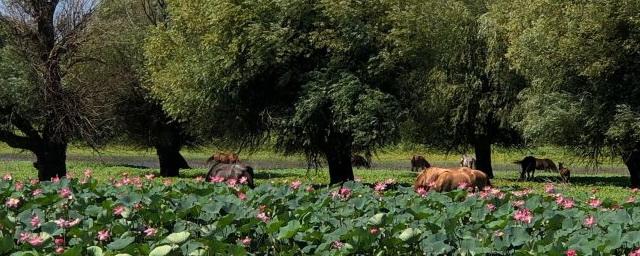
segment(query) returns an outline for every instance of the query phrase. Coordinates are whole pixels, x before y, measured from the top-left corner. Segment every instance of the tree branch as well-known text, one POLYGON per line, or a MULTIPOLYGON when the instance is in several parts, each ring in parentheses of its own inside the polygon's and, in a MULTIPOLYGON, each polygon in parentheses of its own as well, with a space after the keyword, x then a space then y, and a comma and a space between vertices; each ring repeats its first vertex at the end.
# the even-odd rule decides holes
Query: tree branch
POLYGON ((19 136, 7 131, 0 130, 0 141, 7 143, 10 147, 24 149, 28 150, 33 151, 35 150, 35 146, 31 139, 27 137, 25 137, 19 136))

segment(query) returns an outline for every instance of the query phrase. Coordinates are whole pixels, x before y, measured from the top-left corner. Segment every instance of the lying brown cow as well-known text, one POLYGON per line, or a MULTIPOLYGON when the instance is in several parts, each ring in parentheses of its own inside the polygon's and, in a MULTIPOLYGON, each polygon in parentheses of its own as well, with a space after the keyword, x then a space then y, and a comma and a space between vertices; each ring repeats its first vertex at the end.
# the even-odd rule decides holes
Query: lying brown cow
POLYGON ((227 164, 232 164, 239 163, 240 161, 238 155, 235 153, 218 152, 220 153, 216 153, 209 158, 207 159, 206 163, 209 164, 213 162, 227 164))
POLYGON ((418 171, 427 168, 431 167, 430 163, 426 160, 426 158, 420 155, 413 155, 412 159, 411 160, 411 171, 418 171))
POLYGON ((243 164, 228 164, 216 163, 210 167, 209 171, 207 175, 207 180, 210 181, 217 177, 226 180, 234 179, 239 182, 243 177, 246 178, 247 184, 250 188, 254 188, 253 176, 254 176, 253 168, 247 165, 243 164))
POLYGON ((416 188, 422 187, 431 190, 442 192, 450 191, 462 186, 466 186, 475 189, 481 189, 490 184, 489 180, 483 172, 465 167, 456 169, 449 169, 433 167, 424 170, 417 178, 415 184, 416 188))

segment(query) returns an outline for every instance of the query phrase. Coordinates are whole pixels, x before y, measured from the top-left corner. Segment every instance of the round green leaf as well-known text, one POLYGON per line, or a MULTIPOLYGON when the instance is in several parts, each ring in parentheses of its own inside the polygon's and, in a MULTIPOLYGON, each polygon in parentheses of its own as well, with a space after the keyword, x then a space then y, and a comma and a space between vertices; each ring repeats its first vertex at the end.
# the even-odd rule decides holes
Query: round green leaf
POLYGON ((168 254, 172 251, 172 246, 168 245, 163 245, 153 249, 150 253, 149 256, 164 256, 168 254))
POLYGON ((174 244, 178 244, 182 243, 188 239, 190 235, 191 234, 187 231, 182 231, 184 232, 173 233, 169 235, 165 238, 166 241, 174 244))

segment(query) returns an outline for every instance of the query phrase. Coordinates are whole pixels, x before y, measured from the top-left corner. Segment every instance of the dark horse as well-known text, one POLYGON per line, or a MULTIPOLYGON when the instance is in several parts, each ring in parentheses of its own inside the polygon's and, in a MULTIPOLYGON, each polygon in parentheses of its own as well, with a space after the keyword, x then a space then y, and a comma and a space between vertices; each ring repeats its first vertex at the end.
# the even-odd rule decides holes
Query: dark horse
POLYGON ((532 156, 526 156, 523 160, 512 162, 521 165, 522 170, 520 180, 532 180, 536 169, 537 170, 552 170, 557 172, 558 169, 553 161, 549 159, 538 159, 532 156), (526 172, 526 177, 524 176, 526 172))
POLYGON ((351 163, 353 167, 364 167, 368 169, 370 169, 371 168, 370 161, 368 160, 364 157, 363 156, 354 154, 351 159, 351 163))
POLYGON ((207 176, 208 181, 215 177, 220 177, 226 180, 234 179, 238 181, 244 177, 247 179, 247 183, 250 188, 254 188, 253 176, 254 176, 253 168, 247 165, 243 164, 232 164, 214 163, 209 169, 207 176))
POLYGON ((430 163, 428 162, 424 156, 418 155, 413 155, 412 159, 411 160, 411 171, 419 171, 431 167, 430 163))

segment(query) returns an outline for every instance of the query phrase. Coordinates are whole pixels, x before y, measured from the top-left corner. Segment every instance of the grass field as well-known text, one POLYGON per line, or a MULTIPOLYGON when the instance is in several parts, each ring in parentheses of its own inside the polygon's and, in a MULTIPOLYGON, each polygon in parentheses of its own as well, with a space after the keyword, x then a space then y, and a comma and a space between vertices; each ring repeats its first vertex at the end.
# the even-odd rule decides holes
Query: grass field
MULTIPOLYGON (((596 196, 617 201, 626 200, 630 193, 627 187, 629 182, 628 175, 622 165, 613 159, 600 165, 604 169, 596 173, 585 167, 588 163, 571 154, 555 148, 541 148, 529 151, 507 150, 494 150, 493 159, 496 177, 493 181, 494 185, 502 187, 529 188, 542 192, 545 182, 554 182, 558 180, 557 174, 548 172, 537 172, 535 182, 517 182, 519 173, 518 166, 510 162, 530 153, 541 157, 548 157, 565 162, 576 169, 572 176, 572 184, 557 184, 558 188, 582 201, 593 195, 592 190, 597 189, 596 196)), ((97 179, 104 180, 121 176, 125 173, 132 175, 139 175, 159 172, 153 165, 156 161, 154 151, 125 147, 110 146, 101 151, 99 155, 95 152, 86 148, 72 146, 69 151, 69 158, 68 167, 72 175, 78 176, 87 168, 93 169, 97 179), (125 164, 121 161, 132 161, 139 164, 125 164)), ((413 183, 416 174, 409 171, 408 158, 415 153, 425 154, 434 165, 452 166, 456 164, 459 154, 449 154, 421 149, 397 149, 383 151, 374 157, 374 168, 370 170, 363 169, 355 170, 356 177, 367 184, 387 179, 394 179, 403 184, 409 186, 413 183)), ((275 183, 289 182, 297 179, 317 184, 326 184, 329 179, 326 169, 306 171, 302 157, 287 157, 263 150, 254 152, 250 155, 243 155, 243 159, 256 165, 256 180, 258 184, 270 182, 275 183)), ((0 174, 11 173, 18 179, 27 179, 36 177, 36 172, 31 163, 31 155, 0 144, 0 155, 5 160, 0 160, 0 174)), ((184 151, 184 155, 192 164, 193 169, 181 171, 181 179, 190 179, 207 173, 203 164, 209 153, 216 150, 201 148, 184 151)))

